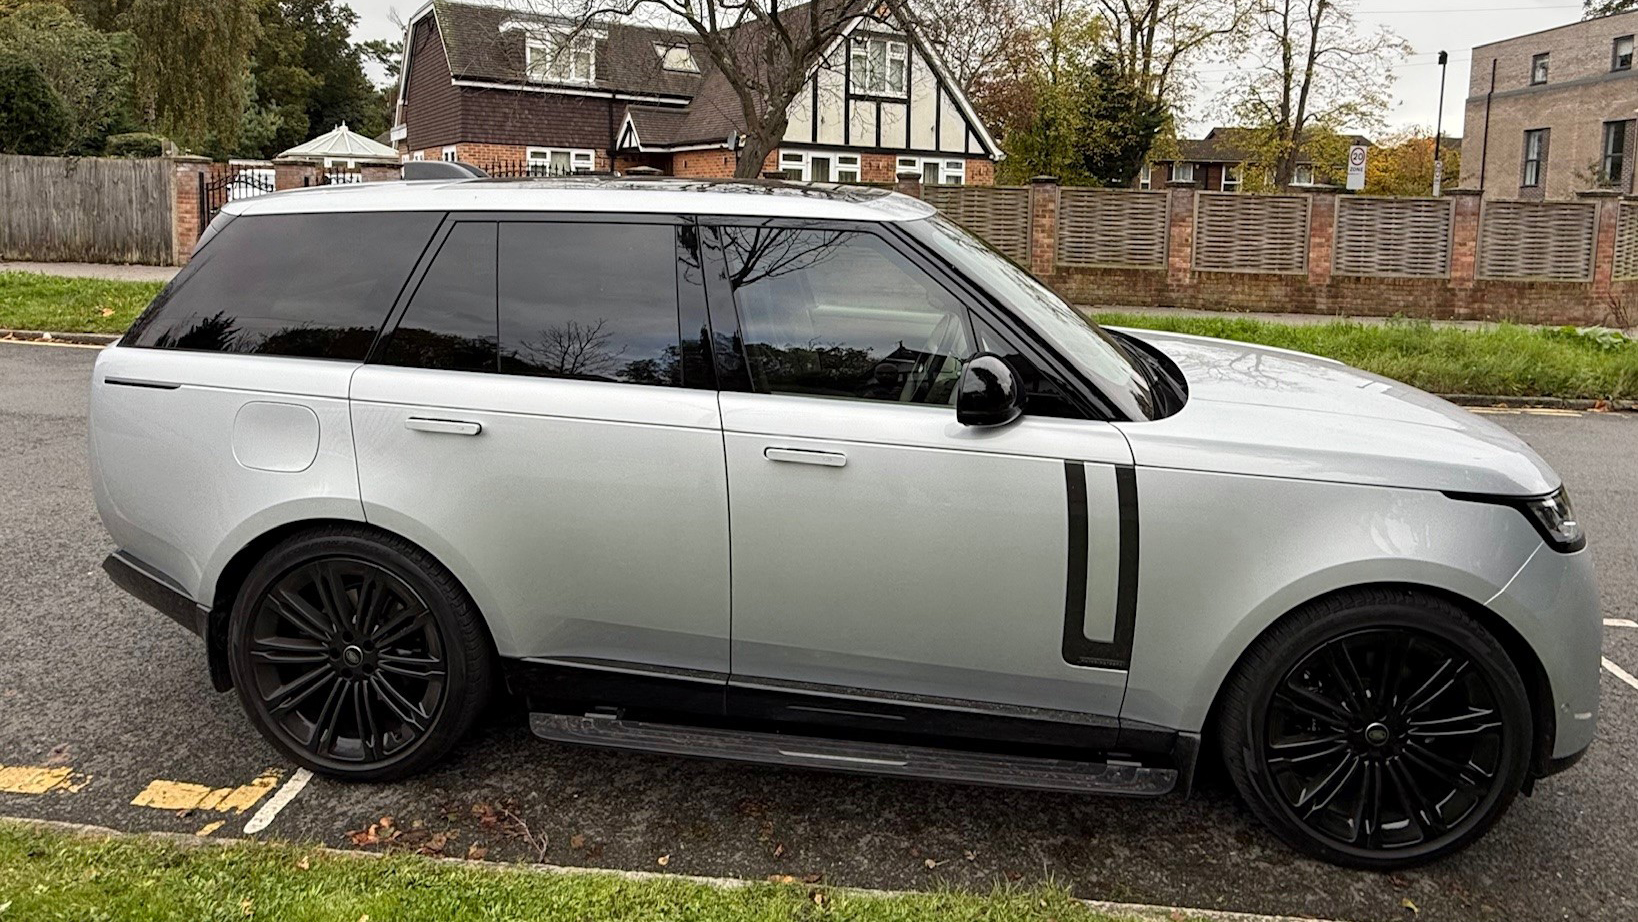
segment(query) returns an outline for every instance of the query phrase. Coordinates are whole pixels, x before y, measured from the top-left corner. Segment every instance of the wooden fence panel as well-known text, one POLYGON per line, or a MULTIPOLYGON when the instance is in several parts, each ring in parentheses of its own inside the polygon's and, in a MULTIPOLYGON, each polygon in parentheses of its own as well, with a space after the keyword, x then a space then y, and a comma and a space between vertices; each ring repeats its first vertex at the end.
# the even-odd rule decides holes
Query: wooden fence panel
POLYGON ((65 158, 0 155, 0 258, 22 260, 173 264, 172 171, 169 161, 158 159, 65 158))
POLYGON ((1057 263, 1065 266, 1152 269, 1165 268, 1167 261, 1168 223, 1168 193, 1160 191, 1150 192, 1131 190, 1063 188, 1060 193, 1057 234, 1057 263))
POLYGON ((945 215, 1013 260, 1027 267, 1030 257, 1030 203, 1028 187, 1001 187, 937 185, 924 187, 923 198, 945 215))
POLYGON ((1570 202, 1525 202, 1491 201, 1481 205, 1479 244, 1478 277, 1484 279, 1533 279, 1563 281, 1588 281, 1591 277, 1596 221, 1596 206, 1590 203, 1570 202))
POLYGON ((1289 274, 1306 273, 1307 265, 1310 197, 1305 195, 1257 195, 1202 192, 1197 197, 1194 269, 1208 271, 1289 274))
POLYGON ((1446 198, 1382 198, 1358 196, 1341 196, 1338 201, 1333 274, 1347 276, 1418 278, 1444 278, 1449 276, 1454 208, 1453 200, 1446 198))
POLYGON ((1613 279, 1626 280, 1638 279, 1638 202, 1622 202, 1620 207, 1614 258, 1613 279))

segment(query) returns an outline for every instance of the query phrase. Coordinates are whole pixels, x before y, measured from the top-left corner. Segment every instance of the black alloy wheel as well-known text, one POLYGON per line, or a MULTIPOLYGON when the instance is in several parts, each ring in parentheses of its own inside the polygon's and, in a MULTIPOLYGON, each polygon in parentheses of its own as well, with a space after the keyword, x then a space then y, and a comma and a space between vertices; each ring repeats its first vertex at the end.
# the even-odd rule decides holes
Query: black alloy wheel
POLYGON ((330 533, 280 545, 251 574, 236 606, 230 632, 231 665, 242 703, 265 737, 305 767, 335 776, 374 780, 409 774, 442 755, 466 729, 488 689, 487 643, 471 605, 452 578, 418 549, 370 536, 330 533))
POLYGON ((1277 626, 1255 649, 1231 687, 1224 711, 1225 757, 1241 793, 1264 821, 1297 847, 1331 861, 1366 868, 1402 867, 1435 859, 1467 845, 1500 816, 1522 785, 1528 765, 1533 729, 1528 700, 1516 670, 1493 638, 1468 616, 1444 601, 1402 593, 1381 593, 1338 611, 1331 603, 1318 616, 1303 612, 1277 626))

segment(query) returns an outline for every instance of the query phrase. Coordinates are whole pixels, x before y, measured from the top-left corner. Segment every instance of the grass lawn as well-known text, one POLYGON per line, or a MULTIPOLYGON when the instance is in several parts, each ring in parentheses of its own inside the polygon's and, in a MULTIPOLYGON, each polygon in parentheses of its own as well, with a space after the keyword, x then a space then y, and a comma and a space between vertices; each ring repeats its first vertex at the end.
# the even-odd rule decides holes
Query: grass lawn
POLYGON ((159 283, 72 278, 13 271, 0 271, 0 328, 85 333, 122 333, 163 286, 159 283))
POLYGON ((976 922, 1111 922, 1058 890, 1046 888, 1004 890, 988 895, 951 892, 882 897, 799 883, 758 883, 733 889, 668 879, 629 880, 612 874, 556 874, 442 863, 406 854, 379 859, 343 856, 292 845, 264 844, 184 847, 147 837, 94 838, 0 821, 0 920, 121 920, 127 922, 234 920, 385 922, 492 920, 576 920, 664 922, 671 920, 853 920, 873 922, 972 920, 976 922))
POLYGON ((1385 324, 1365 324, 1342 321, 1309 325, 1284 324, 1227 315, 1206 317, 1189 315, 1163 316, 1096 312, 1095 318, 1106 325, 1148 328, 1258 343, 1331 357, 1435 393, 1509 396, 1632 399, 1638 396, 1638 342, 1605 331, 1530 327, 1507 324, 1480 330, 1435 326, 1423 321, 1391 321, 1385 324))

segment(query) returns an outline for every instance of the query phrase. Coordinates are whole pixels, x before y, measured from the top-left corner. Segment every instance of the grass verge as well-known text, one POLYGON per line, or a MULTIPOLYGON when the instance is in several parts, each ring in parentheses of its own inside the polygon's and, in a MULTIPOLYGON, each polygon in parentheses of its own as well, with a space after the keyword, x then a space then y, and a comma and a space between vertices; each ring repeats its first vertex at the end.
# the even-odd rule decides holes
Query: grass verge
POLYGON ((1053 888, 999 890, 989 896, 955 892, 882 896, 801 884, 759 883, 734 888, 663 878, 630 879, 612 874, 563 874, 438 862, 413 856, 352 857, 294 845, 250 844, 184 847, 152 837, 79 835, 0 821, 0 919, 119 920, 133 922, 274 919, 284 922, 373 920, 459 922, 466 920, 699 920, 851 920, 877 922, 968 920, 988 922, 1113 922, 1053 888))
POLYGON ((1342 321, 1308 325, 1286 324, 1233 316, 1151 315, 1097 312, 1094 319, 1106 325, 1165 330, 1262 344, 1327 356, 1434 393, 1599 399, 1638 397, 1638 343, 1610 331, 1531 327, 1508 324, 1478 330, 1434 325, 1425 321, 1393 320, 1381 325, 1342 321))
POLYGON ((0 271, 0 328, 82 333, 122 333, 163 286, 159 283, 62 277, 17 271, 0 271))

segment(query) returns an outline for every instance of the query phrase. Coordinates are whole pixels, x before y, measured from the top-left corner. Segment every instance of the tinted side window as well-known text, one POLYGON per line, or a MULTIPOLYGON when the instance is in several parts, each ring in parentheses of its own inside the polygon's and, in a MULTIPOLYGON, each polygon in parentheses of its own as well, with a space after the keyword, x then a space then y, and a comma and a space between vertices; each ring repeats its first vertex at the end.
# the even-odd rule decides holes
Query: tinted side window
POLYGON ((451 370, 495 372, 497 366, 496 255, 496 226, 493 222, 457 223, 450 231, 416 289, 400 321, 391 334, 382 357, 383 364, 451 370))
POLYGON ((776 228, 723 228, 719 231, 738 308, 753 383, 757 391, 952 405, 961 364, 972 352, 967 310, 949 292, 876 235, 861 232, 776 228))
POLYGON ((500 370, 504 373, 643 384, 680 386, 682 382, 677 285, 677 227, 673 225, 508 222, 500 224, 499 293, 500 370))
POLYGON ((223 226, 184 274, 152 304, 126 337, 128 344, 147 347, 362 360, 405 281, 440 219, 438 214, 391 212, 242 216, 223 226))

